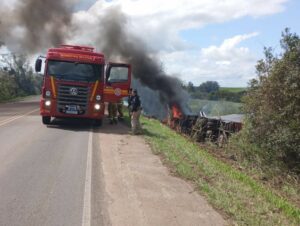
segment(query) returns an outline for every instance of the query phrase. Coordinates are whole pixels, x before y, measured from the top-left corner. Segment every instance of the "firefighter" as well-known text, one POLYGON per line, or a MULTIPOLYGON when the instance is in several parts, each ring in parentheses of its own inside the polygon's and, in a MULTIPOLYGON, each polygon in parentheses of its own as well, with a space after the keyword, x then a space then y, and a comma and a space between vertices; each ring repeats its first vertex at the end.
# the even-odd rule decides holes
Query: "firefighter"
POLYGON ((131 115, 132 101, 132 96, 133 98, 132 92, 132 88, 130 88, 128 95, 128 114, 131 119, 131 115))
POLYGON ((139 120, 142 108, 141 107, 141 102, 139 97, 137 93, 137 90, 134 90, 132 94, 131 103, 131 120, 132 132, 133 134, 137 134, 141 133, 142 128, 141 127, 139 120))
POLYGON ((123 107, 123 101, 121 98, 117 104, 117 108, 118 116, 119 121, 123 121, 124 120, 123 107))
POLYGON ((117 124, 117 104, 112 102, 109 102, 108 105, 108 113, 110 124, 117 124))

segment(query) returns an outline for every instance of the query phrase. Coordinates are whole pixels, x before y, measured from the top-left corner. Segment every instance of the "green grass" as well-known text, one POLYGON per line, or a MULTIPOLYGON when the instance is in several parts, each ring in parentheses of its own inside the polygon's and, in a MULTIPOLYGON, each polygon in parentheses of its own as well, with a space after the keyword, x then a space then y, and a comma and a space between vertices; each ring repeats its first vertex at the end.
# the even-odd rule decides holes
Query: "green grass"
POLYGON ((220 87, 220 89, 218 90, 223 91, 232 92, 236 93, 239 92, 246 91, 247 88, 237 87, 220 87))
POLYGON ((249 143, 245 138, 243 132, 236 134, 231 137, 228 143, 223 150, 223 154, 227 156, 235 156, 237 160, 238 165, 250 176, 259 180, 263 180, 264 184, 270 187, 274 190, 279 194, 287 199, 292 202, 300 208, 300 178, 288 168, 281 161, 277 161, 273 159, 269 156, 265 157, 265 152, 258 146, 253 143, 249 143))
POLYGON ((237 170, 228 164, 221 161, 208 152, 202 149, 196 144, 188 140, 170 129, 156 120, 142 118, 142 121, 146 140, 151 146, 154 153, 162 156, 165 163, 180 176, 193 182, 200 193, 204 195, 213 206, 218 209, 228 217, 230 221, 233 221, 240 225, 300 225, 300 209, 295 206, 283 198, 278 196, 271 190, 262 184, 243 173, 237 170))

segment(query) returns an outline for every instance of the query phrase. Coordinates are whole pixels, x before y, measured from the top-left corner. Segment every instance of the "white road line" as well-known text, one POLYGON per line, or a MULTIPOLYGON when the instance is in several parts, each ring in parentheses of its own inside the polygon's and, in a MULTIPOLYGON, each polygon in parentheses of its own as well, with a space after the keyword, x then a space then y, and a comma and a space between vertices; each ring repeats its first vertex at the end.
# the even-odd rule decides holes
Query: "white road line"
POLYGON ((6 125, 7 124, 18 119, 22 118, 35 112, 39 110, 40 109, 35 109, 35 110, 28 112, 22 115, 15 116, 2 121, 0 121, 0 126, 6 125))
POLYGON ((93 132, 91 131, 89 132, 88 147, 87 159, 86 170, 85 182, 84 197, 83 209, 82 222, 82 226, 90 226, 91 224, 91 195, 92 169, 92 158, 93 138, 93 132))
POLYGON ((4 122, 9 121, 14 120, 14 119, 19 117, 20 115, 17 114, 15 115, 14 116, 1 121, 0 122, 1 123, 6 123, 4 122))

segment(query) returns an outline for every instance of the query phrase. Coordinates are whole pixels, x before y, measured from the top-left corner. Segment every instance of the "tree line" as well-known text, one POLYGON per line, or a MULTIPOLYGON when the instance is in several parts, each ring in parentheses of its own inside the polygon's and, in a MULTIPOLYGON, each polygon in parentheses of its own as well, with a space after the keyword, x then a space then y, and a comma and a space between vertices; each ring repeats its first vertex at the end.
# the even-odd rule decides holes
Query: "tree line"
POLYGON ((41 90, 42 77, 34 73, 32 68, 26 55, 20 55, 13 54, 9 55, 2 56, 0 63, 0 101, 5 101, 10 100, 14 98, 19 97, 40 94, 41 90))
POLYGON ((240 103, 242 101, 242 97, 246 95, 246 90, 241 89, 240 91, 232 91, 229 89, 221 88, 217 81, 206 81, 198 86, 194 86, 193 82, 188 82, 188 84, 182 86, 189 93, 192 98, 196 99, 217 100, 222 100, 236 102, 240 103))
POLYGON ((275 56, 273 48, 264 48, 264 59, 258 61, 256 68, 257 72, 257 78, 250 80, 249 87, 247 93, 244 99, 244 111, 246 116, 245 125, 240 136, 242 156, 253 161, 258 157, 260 163, 267 166, 277 164, 286 167, 300 176, 300 37, 295 33, 291 33, 290 29, 285 29, 280 40, 281 53, 275 56))

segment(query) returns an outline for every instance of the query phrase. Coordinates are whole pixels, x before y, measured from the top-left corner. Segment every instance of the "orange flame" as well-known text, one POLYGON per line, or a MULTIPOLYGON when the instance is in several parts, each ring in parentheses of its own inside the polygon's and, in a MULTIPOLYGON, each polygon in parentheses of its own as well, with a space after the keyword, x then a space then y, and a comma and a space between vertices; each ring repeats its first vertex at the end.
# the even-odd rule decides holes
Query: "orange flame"
POLYGON ((183 115, 180 109, 175 105, 174 104, 171 108, 172 110, 173 118, 180 119, 181 119, 183 115))

